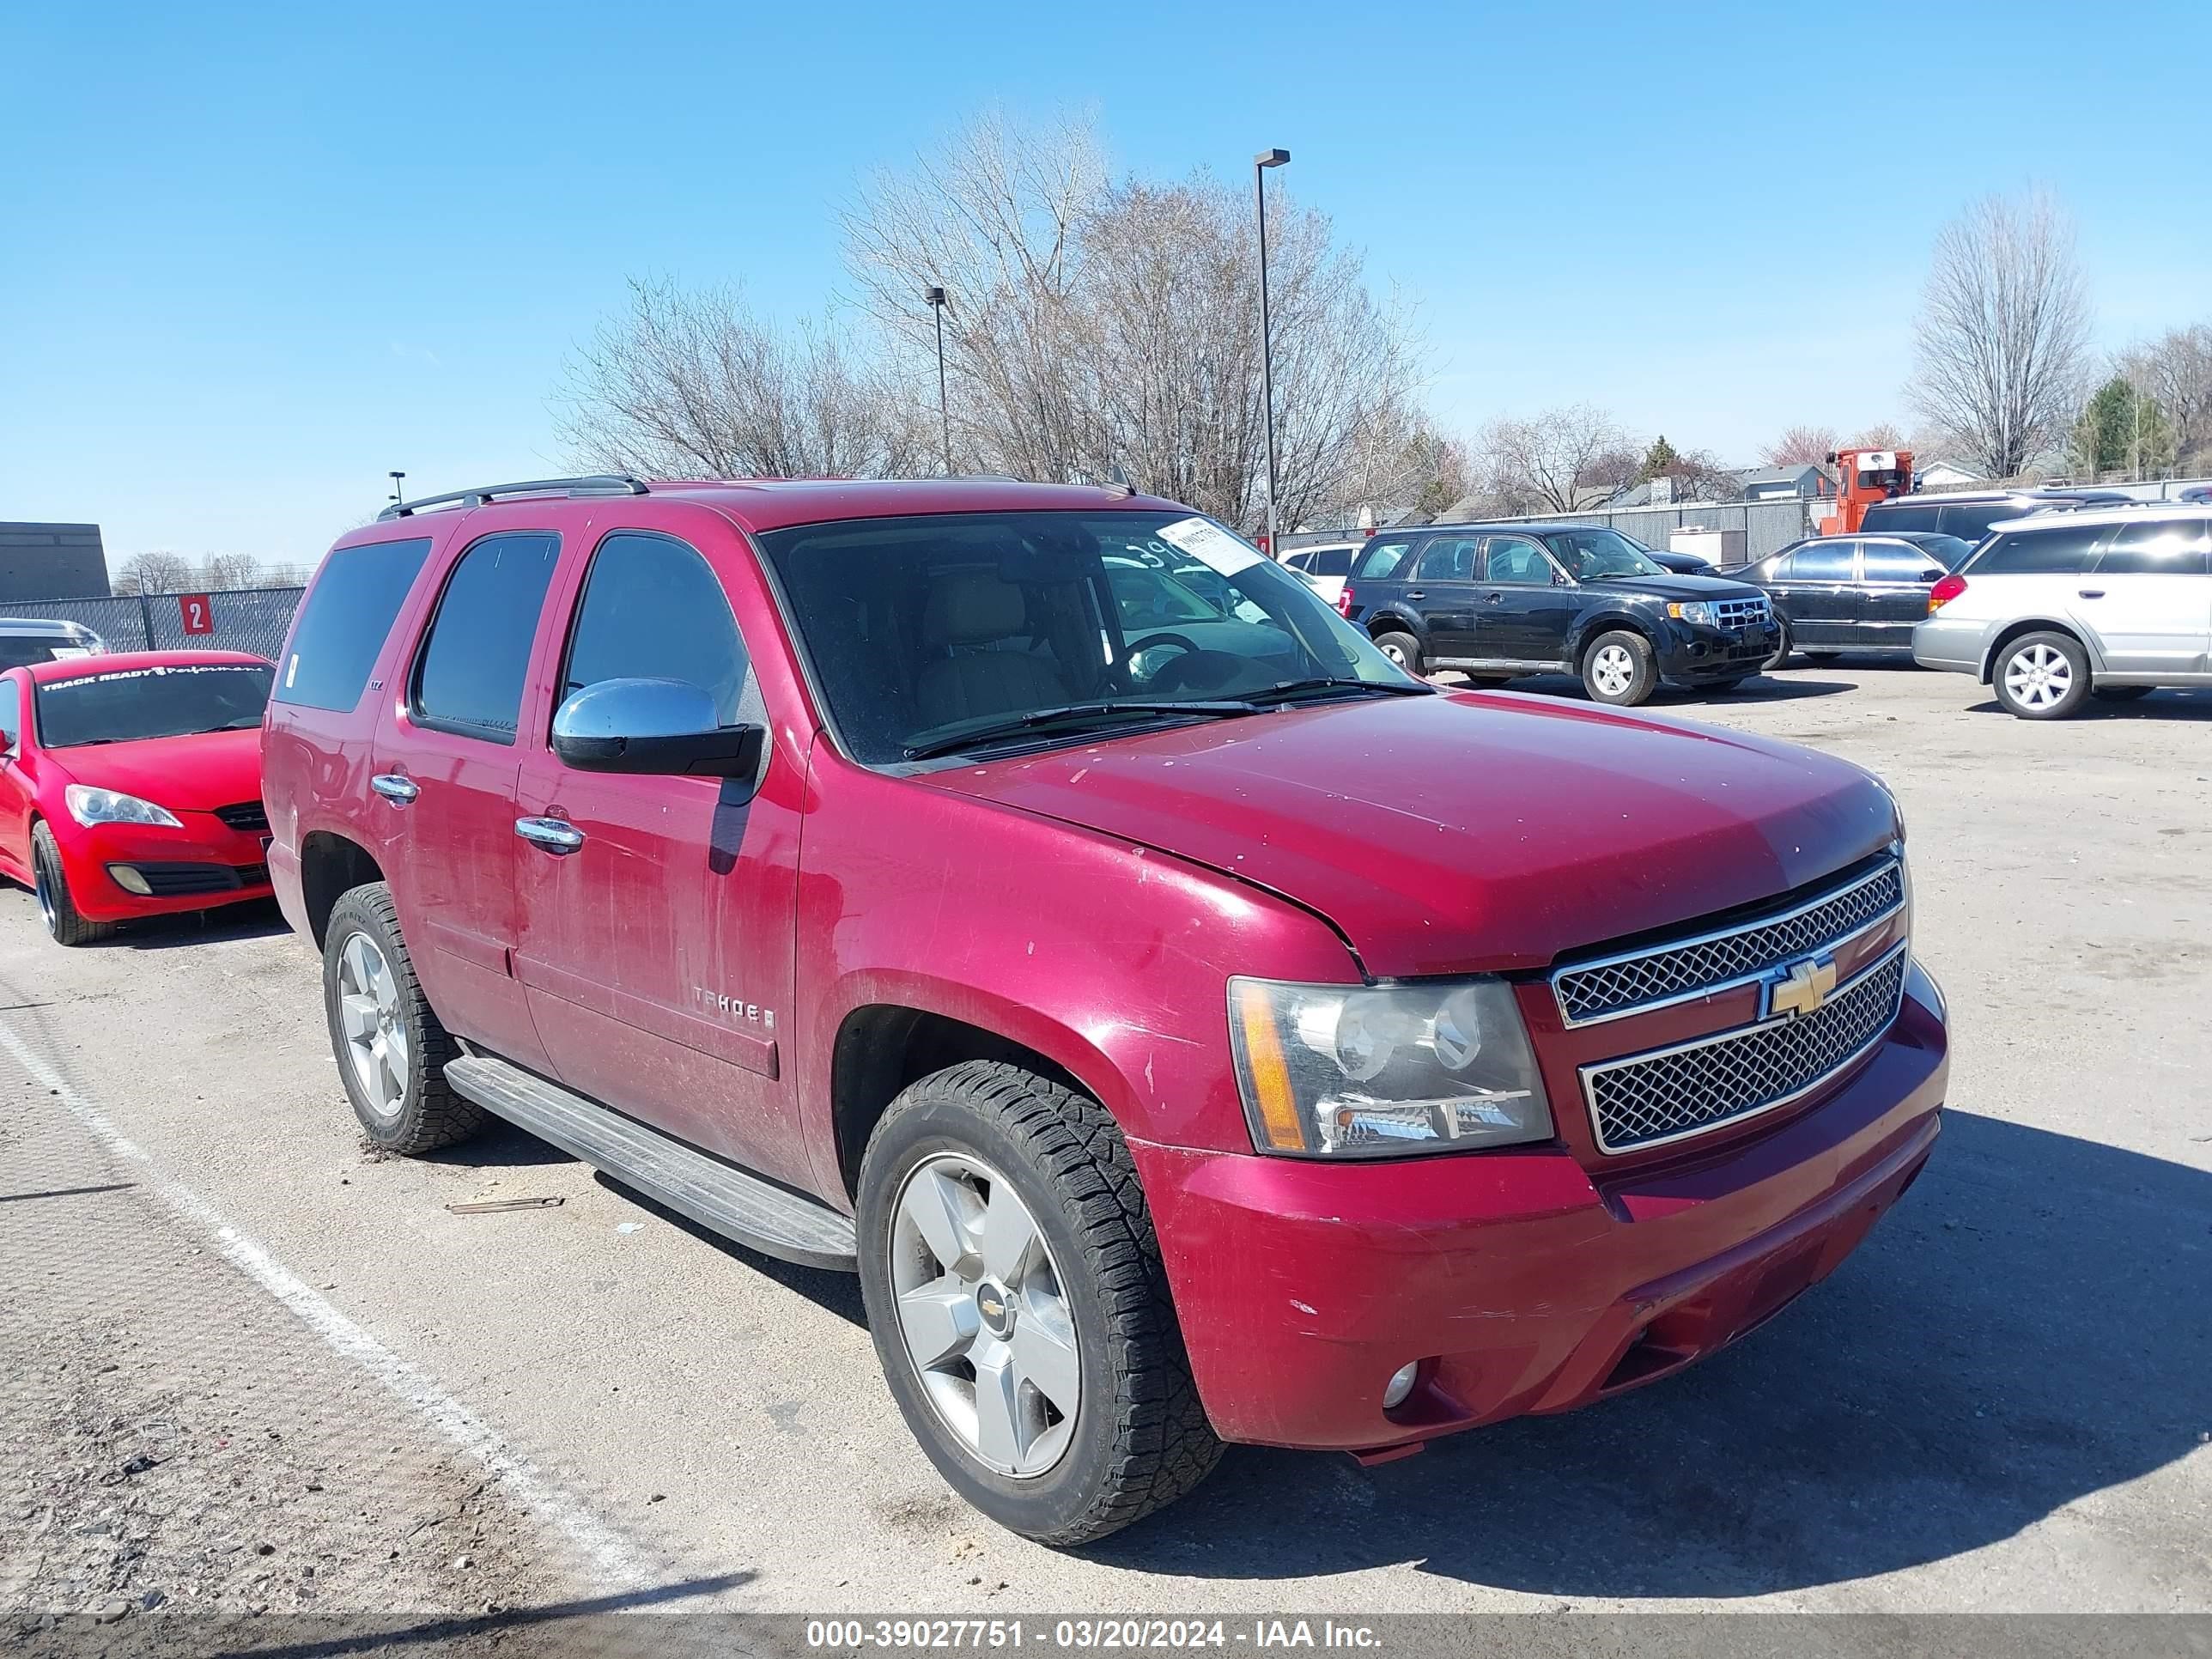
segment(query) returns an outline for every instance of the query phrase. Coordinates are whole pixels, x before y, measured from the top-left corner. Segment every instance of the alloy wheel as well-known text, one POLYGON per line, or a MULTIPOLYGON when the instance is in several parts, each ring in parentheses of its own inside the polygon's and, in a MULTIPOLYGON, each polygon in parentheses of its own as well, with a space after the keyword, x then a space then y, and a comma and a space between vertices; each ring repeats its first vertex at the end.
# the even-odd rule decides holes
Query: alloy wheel
POLYGON ((1600 692, 1606 696, 1619 696, 1626 694, 1632 685, 1635 675, 1635 662, 1627 649, 1620 645, 1607 645, 1599 649, 1591 660, 1591 678, 1600 692))
POLYGON ((1387 659, 1401 668, 1408 667, 1407 659, 1402 648, 1394 644, 1385 643, 1378 647, 1387 659))
POLYGON ((338 975, 340 1008, 348 1057, 364 1099, 378 1116, 397 1117, 404 1103, 407 1086, 410 1052, 406 1025, 399 1007, 398 988, 390 966, 371 936, 358 932, 347 939, 339 957, 338 975))
POLYGON ((1026 1480, 1047 1474, 1068 1452, 1080 1403, 1079 1343, 1056 1264, 1035 1218, 1006 1178, 971 1154, 947 1152, 927 1159, 908 1174, 896 1200, 889 1242, 890 1279, 900 1337, 935 1412, 956 1439, 977 1460, 1001 1475, 1026 1480))
POLYGON ((34 861, 34 895, 42 920, 50 934, 57 930, 57 915, 55 900, 46 861, 41 858, 34 861))
POLYGON ((2072 666, 2063 653, 2039 641, 2010 657, 2005 665, 2004 679, 2007 690, 2022 707, 2037 709, 2050 708, 2063 701, 2072 689, 2072 666))

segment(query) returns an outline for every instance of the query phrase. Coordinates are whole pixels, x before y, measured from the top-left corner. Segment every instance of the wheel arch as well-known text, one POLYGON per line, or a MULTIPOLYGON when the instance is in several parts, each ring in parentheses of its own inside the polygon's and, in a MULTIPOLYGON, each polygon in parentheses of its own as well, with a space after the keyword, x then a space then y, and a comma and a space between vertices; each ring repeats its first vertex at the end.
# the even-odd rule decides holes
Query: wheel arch
POLYGON ((1408 609, 1395 608, 1403 602, 1394 601, 1369 617, 1364 623, 1370 641, 1387 632, 1402 632, 1412 635, 1426 652, 1428 645, 1427 628, 1425 622, 1408 609))
POLYGON ((333 831, 317 830, 302 838, 299 858, 302 901, 313 941, 319 950, 324 944, 329 915, 342 896, 354 888, 386 879, 380 864, 364 846, 347 836, 333 831))
POLYGON ((1995 664, 2009 644, 2031 633, 2049 632, 2063 635, 2080 645, 2087 659, 2093 677, 2105 670, 2099 650, 2088 633, 2072 622, 2041 617, 2015 619, 1996 631, 1983 654, 1978 674, 1978 683, 1987 684, 1993 682, 1995 664))
POLYGON ((1661 641, 1650 623, 1629 612, 1608 611, 1582 621, 1570 635, 1570 659, 1577 673, 1582 672, 1589 650, 1597 640, 1607 632, 1625 630, 1636 633, 1645 640, 1656 653, 1662 648, 1661 641))

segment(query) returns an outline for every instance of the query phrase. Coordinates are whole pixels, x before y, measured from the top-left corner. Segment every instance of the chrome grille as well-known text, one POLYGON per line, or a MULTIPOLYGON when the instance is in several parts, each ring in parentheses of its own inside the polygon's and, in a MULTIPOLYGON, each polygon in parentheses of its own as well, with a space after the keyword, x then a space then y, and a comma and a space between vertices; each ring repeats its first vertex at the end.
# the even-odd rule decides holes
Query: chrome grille
POLYGON ((1561 969, 1553 975, 1553 993, 1563 1018, 1570 1026, 1613 1018, 1744 982, 1787 961, 1839 943, 1893 914, 1905 902, 1901 866, 1893 860, 1856 881, 1789 911, 1747 921, 1734 928, 1561 969))
POLYGON ((1834 994, 1820 1010, 1807 1016, 1778 1019, 1668 1049, 1582 1068, 1583 1086, 1598 1145, 1602 1152, 1615 1153, 1656 1146, 1764 1112, 1800 1097, 1859 1058, 1882 1035, 1899 1012, 1906 969, 1906 945, 1902 943, 1834 994))
POLYGON ((1713 603, 1717 623, 1722 628, 1736 629, 1765 624, 1771 618, 1769 600, 1763 597, 1736 599, 1724 599, 1713 603))

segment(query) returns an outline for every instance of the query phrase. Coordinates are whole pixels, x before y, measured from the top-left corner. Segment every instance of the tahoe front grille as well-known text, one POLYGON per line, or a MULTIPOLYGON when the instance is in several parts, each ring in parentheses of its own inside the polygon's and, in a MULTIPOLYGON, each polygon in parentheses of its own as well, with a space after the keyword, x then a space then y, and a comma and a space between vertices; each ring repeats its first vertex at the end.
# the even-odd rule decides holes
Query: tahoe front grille
POLYGON ((1899 1011, 1906 971, 1907 945, 1901 943, 1837 991, 1814 1013, 1776 1019, 1655 1052, 1582 1067, 1583 1084, 1598 1146, 1607 1154, 1638 1150, 1697 1133, 1782 1106, 1807 1094, 1857 1060, 1881 1039, 1899 1011))
POLYGON ((1557 970, 1551 978, 1553 994, 1563 1018, 1571 1027, 1621 1017, 1746 982, 1790 960, 1838 944, 1894 914, 1905 902, 1901 863, 1893 858, 1865 876, 1792 908, 1686 939, 1668 942, 1557 970))

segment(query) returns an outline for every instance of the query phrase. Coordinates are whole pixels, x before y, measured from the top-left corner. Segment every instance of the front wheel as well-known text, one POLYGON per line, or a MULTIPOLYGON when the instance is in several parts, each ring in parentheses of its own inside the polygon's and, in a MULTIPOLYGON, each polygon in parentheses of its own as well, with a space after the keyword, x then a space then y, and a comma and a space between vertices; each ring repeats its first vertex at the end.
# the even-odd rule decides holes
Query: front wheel
POLYGON ((1657 684, 1656 657, 1651 643, 1641 635, 1624 629, 1601 635, 1590 646, 1583 659, 1581 676, 1589 695, 1595 701, 1614 706, 1632 706, 1646 701, 1657 684))
POLYGON ((1777 617, 1778 641, 1776 649, 1761 665, 1762 672, 1770 672, 1786 667, 1795 648, 1786 621, 1777 617))
POLYGON ((109 936, 114 930, 114 924, 90 921, 80 915, 68 885, 66 873, 55 838, 48 824, 40 822, 33 829, 32 837, 34 893, 43 922, 52 939, 64 946, 77 946, 109 936))
POLYGON ((2089 691, 2091 676, 2086 653, 2077 640, 2053 631, 2038 631, 2022 636, 2006 646, 1991 678, 1999 704, 2018 718, 2050 720, 2075 714, 2089 691))
POLYGON ((381 882, 353 888, 337 899, 325 927, 324 975, 326 1015, 336 1060, 351 1104, 369 1140, 381 1151, 416 1156, 465 1139, 482 1125, 483 1110, 451 1091, 443 1068, 457 1050, 416 980, 389 887, 381 882))
POLYGON ((1050 1546, 1079 1545, 1110 1534, 1184 1495, 1208 1474, 1221 1452, 1200 1403, 1133 1162, 1113 1119, 1097 1102, 1008 1064, 967 1062, 919 1080, 897 1097, 872 1134, 862 1163, 857 1200, 862 1293, 879 1360, 904 1419, 939 1474, 971 1504, 1010 1530, 1050 1546))
POLYGON ((1419 641, 1411 634, 1397 631, 1388 631, 1374 636, 1374 643, 1387 658, 1410 674, 1419 676, 1423 673, 1422 653, 1419 641))

